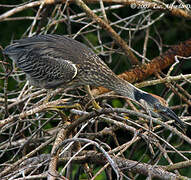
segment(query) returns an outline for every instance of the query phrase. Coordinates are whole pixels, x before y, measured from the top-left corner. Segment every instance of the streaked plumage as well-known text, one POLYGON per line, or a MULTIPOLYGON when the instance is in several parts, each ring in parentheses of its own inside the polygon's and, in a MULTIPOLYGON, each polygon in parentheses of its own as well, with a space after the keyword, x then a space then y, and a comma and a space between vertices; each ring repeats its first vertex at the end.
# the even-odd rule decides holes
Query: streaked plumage
POLYGON ((143 91, 138 89, 131 84, 117 77, 99 57, 94 53, 88 47, 81 43, 75 40, 69 38, 65 36, 55 35, 38 35, 32 37, 15 41, 15 43, 5 48, 4 53, 8 55, 12 59, 16 62, 17 66, 23 70, 27 75, 28 78, 32 85, 48 89, 52 88, 73 86, 74 87, 85 85, 102 86, 114 91, 119 94, 138 101, 142 99, 146 101, 151 108, 157 110, 161 113, 166 115, 172 118, 178 122, 183 128, 184 123, 179 119, 173 111, 166 107, 161 104, 158 99, 147 93, 143 91))

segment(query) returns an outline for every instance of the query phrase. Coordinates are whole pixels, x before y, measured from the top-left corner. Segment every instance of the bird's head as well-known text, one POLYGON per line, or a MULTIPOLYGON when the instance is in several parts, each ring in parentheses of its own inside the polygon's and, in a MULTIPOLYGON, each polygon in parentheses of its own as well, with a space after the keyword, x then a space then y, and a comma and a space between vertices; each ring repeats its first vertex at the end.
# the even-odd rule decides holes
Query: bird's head
POLYGON ((185 123, 182 121, 180 119, 171 109, 167 107, 162 105, 160 102, 156 102, 154 105, 154 110, 159 114, 166 119, 172 119, 176 121, 174 122, 177 122, 181 127, 179 128, 184 129, 186 128, 186 127, 185 123))
POLYGON ((160 97, 146 93, 142 91, 137 90, 135 93, 135 99, 138 101, 142 100, 141 99, 145 101, 154 112, 158 114, 164 118, 168 120, 168 119, 172 119, 176 121, 180 126, 177 126, 180 128, 184 130, 186 126, 184 122, 180 120, 180 118, 169 108, 162 104, 165 104, 162 102, 160 97))

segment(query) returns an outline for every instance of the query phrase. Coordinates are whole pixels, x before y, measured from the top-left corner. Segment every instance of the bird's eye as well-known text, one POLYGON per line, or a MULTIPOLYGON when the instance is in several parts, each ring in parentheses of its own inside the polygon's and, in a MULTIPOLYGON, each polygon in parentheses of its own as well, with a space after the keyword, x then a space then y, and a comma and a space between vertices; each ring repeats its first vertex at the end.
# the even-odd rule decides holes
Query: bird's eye
POLYGON ((168 110, 168 108, 164 106, 163 107, 160 103, 156 103, 154 106, 156 110, 156 111, 161 112, 162 112, 166 113, 168 110))
POLYGON ((154 108, 157 110, 161 109, 160 106, 162 106, 158 103, 156 103, 155 105, 154 103, 154 108))

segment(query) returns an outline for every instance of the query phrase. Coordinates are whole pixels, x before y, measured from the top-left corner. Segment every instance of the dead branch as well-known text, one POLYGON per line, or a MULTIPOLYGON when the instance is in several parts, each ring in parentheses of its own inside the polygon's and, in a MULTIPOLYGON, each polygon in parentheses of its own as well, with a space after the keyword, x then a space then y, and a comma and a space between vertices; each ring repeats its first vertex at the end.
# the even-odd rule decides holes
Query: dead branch
MULTIPOLYGON (((176 174, 165 171, 162 166, 157 166, 153 167, 150 165, 145 163, 141 163, 136 161, 124 159, 124 158, 113 156, 111 156, 112 158, 118 166, 123 172, 128 171, 132 171, 136 173, 140 173, 147 176, 150 174, 153 178, 166 179, 181 178, 179 179, 183 178, 187 179, 186 177, 178 176, 176 174)), ((72 161, 72 162, 81 163, 86 162, 100 164, 104 165, 107 161, 106 158, 104 158, 103 154, 102 154, 95 152, 91 151, 84 154, 82 153, 81 152, 80 156, 74 157, 72 161)), ((66 157, 61 160, 62 161, 66 162, 71 158, 67 157, 66 157)))

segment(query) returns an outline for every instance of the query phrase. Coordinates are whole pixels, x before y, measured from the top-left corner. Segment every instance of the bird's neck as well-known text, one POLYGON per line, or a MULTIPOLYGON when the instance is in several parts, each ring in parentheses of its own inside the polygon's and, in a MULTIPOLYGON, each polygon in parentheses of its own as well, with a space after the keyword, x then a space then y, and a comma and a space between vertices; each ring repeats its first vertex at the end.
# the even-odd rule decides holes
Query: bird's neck
POLYGON ((110 82, 110 85, 107 87, 105 87, 111 90, 120 95, 127 97, 131 99, 136 100, 135 97, 136 97, 135 94, 137 88, 128 82, 124 80, 117 77, 116 76, 115 82, 110 82))
POLYGON ((117 81, 117 83, 113 83, 112 89, 111 87, 110 89, 123 96, 125 96, 136 101, 140 102, 141 99, 145 101, 150 105, 155 104, 158 100, 154 97, 146 92, 143 91, 137 88, 131 84, 126 81, 122 79, 120 79, 117 77, 119 79, 115 80, 117 81))

